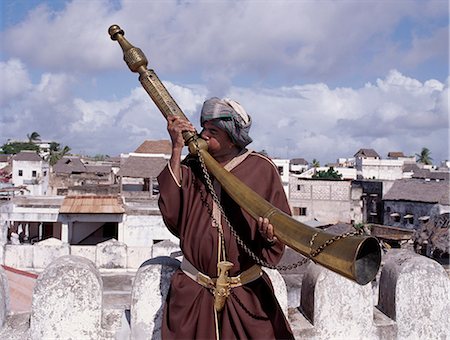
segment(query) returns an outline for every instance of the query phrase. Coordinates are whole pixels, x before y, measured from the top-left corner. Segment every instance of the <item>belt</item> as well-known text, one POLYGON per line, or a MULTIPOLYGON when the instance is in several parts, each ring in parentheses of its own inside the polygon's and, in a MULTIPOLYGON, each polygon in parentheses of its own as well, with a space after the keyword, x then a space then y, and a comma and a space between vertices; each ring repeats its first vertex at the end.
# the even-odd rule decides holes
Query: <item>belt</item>
MULTIPOLYGON (((185 258, 183 258, 180 268, 187 276, 201 285, 207 288, 214 289, 216 285, 217 278, 211 278, 207 275, 199 271, 185 258)), ((228 277, 229 288, 235 288, 244 285, 253 281, 257 279, 262 276, 262 270, 260 265, 254 265, 237 276, 232 277, 228 277)))

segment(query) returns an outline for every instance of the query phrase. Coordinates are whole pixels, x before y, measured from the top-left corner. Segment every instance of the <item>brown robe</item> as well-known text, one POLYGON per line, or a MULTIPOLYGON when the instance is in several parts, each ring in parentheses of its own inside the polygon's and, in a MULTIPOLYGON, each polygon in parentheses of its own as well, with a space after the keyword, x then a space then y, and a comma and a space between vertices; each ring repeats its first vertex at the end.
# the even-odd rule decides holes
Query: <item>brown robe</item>
MULTIPOLYGON (((183 163, 181 187, 178 185, 167 166, 158 177, 160 193, 159 206, 166 225, 180 240, 180 246, 186 259, 200 271, 211 277, 217 277, 218 241, 218 229, 213 227, 211 214, 207 209, 213 207, 212 199, 202 181, 195 175, 199 173, 198 163, 192 160, 183 163)), ((276 299, 268 276, 264 273, 262 277, 245 285, 232 289, 233 294, 228 297, 223 311, 220 316, 221 331, 220 339, 293 339, 289 325, 276 299)), ((162 328, 162 338, 167 339, 216 339, 214 304, 214 298, 211 292, 178 270, 172 277, 171 286, 164 309, 162 328)), ((265 157, 253 152, 248 152, 230 161, 224 168, 231 169, 232 173, 261 196, 283 211, 290 214, 290 210, 280 178, 275 165, 265 157)), ((273 265, 279 263, 285 247, 280 241, 271 246, 259 233, 256 221, 244 211, 223 191, 218 190, 221 203, 231 224, 246 244, 261 258, 273 265)), ((226 222, 222 219, 227 257, 234 265, 229 274, 234 277, 255 264, 254 260, 238 245, 226 222)))

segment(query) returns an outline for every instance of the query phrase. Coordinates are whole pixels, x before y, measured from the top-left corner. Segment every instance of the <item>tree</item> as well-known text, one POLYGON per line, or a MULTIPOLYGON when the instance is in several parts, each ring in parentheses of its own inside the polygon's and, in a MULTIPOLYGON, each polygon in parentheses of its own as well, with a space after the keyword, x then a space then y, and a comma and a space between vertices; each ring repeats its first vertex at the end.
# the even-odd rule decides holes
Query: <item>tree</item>
POLYGON ((418 156, 418 161, 423 164, 430 165, 432 164, 431 152, 428 148, 424 147, 423 147, 420 154, 416 154, 417 158, 418 156))
POLYGON ((342 178, 342 174, 338 173, 333 167, 331 167, 326 171, 319 171, 312 176, 313 179, 320 179, 337 180, 341 180, 342 178))
POLYGON ((30 144, 34 143, 34 142, 42 140, 41 139, 41 138, 39 134, 40 133, 34 132, 30 133, 32 134, 27 134, 27 137, 30 144))
POLYGON ((88 157, 91 159, 95 161, 103 161, 109 158, 110 158, 110 156, 106 154, 107 155, 103 154, 97 154, 91 157, 88 157))
POLYGON ((49 154, 46 160, 48 161, 51 166, 55 165, 58 161, 58 160, 62 158, 70 152, 70 147, 66 146, 64 146, 61 150, 60 144, 56 142, 52 142, 50 143, 49 154))
POLYGON ((312 163, 312 167, 315 168, 321 167, 320 166, 320 162, 318 160, 314 159, 313 159, 311 165, 312 163))
POLYGON ((9 154, 13 155, 18 153, 22 151, 23 150, 30 150, 38 152, 39 150, 39 146, 35 144, 26 142, 7 142, 1 146, 2 152, 4 154, 9 154))

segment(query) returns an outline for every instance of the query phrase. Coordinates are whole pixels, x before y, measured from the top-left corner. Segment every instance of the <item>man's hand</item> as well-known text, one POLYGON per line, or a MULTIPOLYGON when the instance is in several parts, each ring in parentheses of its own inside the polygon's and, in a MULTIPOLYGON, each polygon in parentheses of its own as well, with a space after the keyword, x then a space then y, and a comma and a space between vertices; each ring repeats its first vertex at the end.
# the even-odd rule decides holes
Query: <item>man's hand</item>
POLYGON ((276 239, 274 235, 274 230, 273 225, 269 223, 269 219, 265 218, 259 217, 258 221, 258 225, 259 231, 263 237, 264 238, 270 243, 275 243, 276 239))
POLYGON ((182 136, 182 132, 187 131, 195 132, 196 131, 193 125, 188 121, 176 115, 172 115, 167 118, 167 129, 171 138, 172 144, 172 149, 182 149, 184 146, 184 140, 182 136))

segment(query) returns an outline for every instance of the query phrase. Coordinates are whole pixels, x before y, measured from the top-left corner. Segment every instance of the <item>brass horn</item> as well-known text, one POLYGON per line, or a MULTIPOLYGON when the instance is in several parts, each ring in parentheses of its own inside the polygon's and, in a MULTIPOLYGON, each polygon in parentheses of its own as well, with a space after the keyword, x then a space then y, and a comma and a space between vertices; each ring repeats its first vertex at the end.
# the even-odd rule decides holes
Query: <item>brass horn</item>
MULTIPOLYGON (((207 143, 192 132, 184 132, 183 137, 191 153, 195 154, 200 153, 204 160, 206 167, 218 181, 231 198, 254 218, 267 217, 274 228, 274 235, 285 244, 305 256, 310 257, 313 250, 311 244, 313 239, 315 247, 325 244, 336 236, 330 233, 319 231, 296 220, 278 209, 262 198, 219 164, 214 159, 207 151, 207 143)), ((381 260, 381 249, 377 239, 369 236, 350 236, 343 237, 327 246, 322 248, 313 258, 315 262, 362 285, 372 282, 378 272, 381 260)), ((124 60, 132 72, 139 73, 139 80, 144 88, 166 119, 171 115, 177 115, 187 120, 187 118, 159 79, 154 71, 147 69, 148 62, 143 52, 129 43, 124 37, 124 31, 117 25, 111 25, 108 31, 112 40, 117 40, 123 51, 124 60)))

